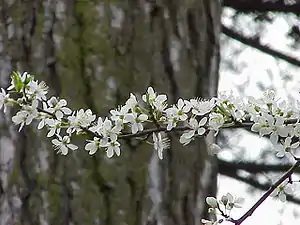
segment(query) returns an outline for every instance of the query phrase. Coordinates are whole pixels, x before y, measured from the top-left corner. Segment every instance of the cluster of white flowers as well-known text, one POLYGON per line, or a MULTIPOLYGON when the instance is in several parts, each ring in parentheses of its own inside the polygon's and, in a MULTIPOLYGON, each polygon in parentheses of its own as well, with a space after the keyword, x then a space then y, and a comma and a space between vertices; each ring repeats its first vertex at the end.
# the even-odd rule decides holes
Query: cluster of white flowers
POLYGON ((124 105, 110 111, 110 116, 104 118, 95 116, 90 109, 73 111, 67 107, 67 101, 53 96, 47 99, 48 88, 45 83, 36 81, 33 76, 26 72, 22 73, 14 72, 12 76, 11 84, 6 90, 1 87, 0 98, 0 107, 6 111, 8 106, 16 104, 21 108, 12 119, 15 124, 20 125, 19 130, 25 125, 29 125, 34 120, 39 120, 38 129, 48 128, 47 138, 54 137, 55 147, 63 154, 67 154, 69 149, 77 149, 70 141, 73 134, 89 133, 91 137, 84 148, 92 155, 100 149, 105 149, 108 157, 121 154, 119 138, 132 133, 132 137, 148 136, 152 134, 155 148, 158 152, 160 158, 162 158, 163 151, 169 147, 169 142, 164 133, 172 131, 182 131, 179 141, 185 146, 197 137, 206 135, 211 131, 218 133, 220 128, 241 125, 245 122, 252 122, 251 130, 262 136, 269 136, 278 157, 283 157, 287 152, 295 156, 295 151, 299 146, 300 129, 299 116, 299 103, 289 104, 276 98, 274 91, 269 90, 264 93, 262 98, 256 99, 252 97, 247 98, 235 97, 231 94, 221 95, 217 98, 213 98, 209 100, 197 99, 184 100, 180 98, 177 103, 169 106, 166 94, 157 94, 151 86, 143 96, 141 102, 137 101, 137 97, 131 93, 129 98, 124 105), (158 128, 157 132, 147 133, 147 129, 158 128), (294 120, 294 123, 287 123, 286 120, 294 120), (14 93, 14 98, 10 97, 14 93))
MULTIPOLYGON (((179 99, 177 104, 168 107, 166 94, 158 95, 151 86, 142 97, 142 102, 138 102, 136 96, 131 93, 129 98, 124 105, 110 111, 110 116, 105 118, 99 117, 97 119, 90 109, 74 111, 67 107, 67 101, 53 96, 47 99, 48 88, 45 83, 36 81, 33 76, 26 72, 22 73, 15 72, 12 76, 11 84, 7 89, 7 91, 2 88, 0 95, 0 108, 4 107, 4 112, 10 103, 19 105, 20 109, 11 119, 16 125, 20 125, 19 131, 26 125, 31 124, 33 120, 39 120, 37 128, 41 129, 45 127, 48 129, 47 138, 54 138, 52 141, 54 148, 64 155, 67 155, 69 149, 74 150, 79 147, 71 143, 71 138, 73 134, 78 134, 87 133, 91 134, 92 138, 88 140, 85 148, 90 154, 94 154, 101 148, 105 149, 108 157, 121 154, 118 138, 122 135, 130 133, 135 134, 144 130, 145 124, 151 125, 151 123, 158 128, 165 127, 166 132, 170 131, 182 124, 189 119, 187 130, 180 138, 180 142, 186 145, 197 136, 204 135, 207 129, 205 126, 209 120, 204 116, 211 112, 215 106, 215 100, 205 101, 201 101, 198 99, 191 99, 190 101, 179 99), (10 98, 8 91, 16 94, 15 98, 10 98), (198 123, 197 119, 200 117, 202 117, 198 123), (190 119, 188 113, 192 115, 190 119)), ((153 132, 154 149, 157 150, 159 158, 163 159, 163 151, 169 147, 169 141, 164 132, 153 132)), ((225 122, 217 116, 211 115, 208 123, 216 130, 225 122)))
POLYGON ((204 219, 202 219, 202 223, 208 225, 216 225, 221 223, 226 220, 229 221, 233 221, 233 220, 230 215, 231 210, 234 208, 240 208, 244 201, 244 198, 238 197, 234 197, 232 194, 228 193, 227 194, 222 196, 220 200, 218 200, 214 197, 208 197, 206 198, 206 202, 210 207, 208 210, 209 213, 217 214, 223 217, 223 218, 216 221, 212 221, 204 219))
MULTIPOLYGON (((157 152, 159 158, 163 159, 163 151, 170 147, 170 141, 167 137, 167 132, 182 132, 179 140, 183 145, 187 145, 197 137, 206 135, 210 132, 218 133, 221 128, 251 126, 251 130, 262 136, 269 137, 278 157, 283 157, 287 154, 291 154, 297 161, 296 150, 300 144, 300 125, 299 121, 300 113, 298 102, 291 104, 276 98, 274 91, 268 89, 260 99, 235 97, 231 94, 221 95, 217 98, 207 99, 196 99, 185 100, 180 98, 174 105, 168 105, 166 94, 157 94, 152 87, 148 88, 147 92, 141 96, 141 101, 138 101, 136 96, 132 92, 125 104, 109 111, 109 117, 98 117, 89 109, 81 109, 74 111, 67 107, 67 101, 54 96, 47 98, 48 88, 45 83, 34 80, 34 76, 26 72, 22 73, 14 72, 11 77, 11 84, 6 90, 1 87, 0 98, 0 108, 6 112, 8 106, 18 105, 19 110, 11 119, 19 127, 19 131, 26 125, 31 124, 34 120, 38 121, 37 129, 47 128, 47 137, 52 139, 53 146, 60 154, 67 155, 69 150, 75 150, 79 148, 71 142, 73 135, 87 134, 88 138, 85 148, 91 155, 102 149, 106 151, 107 157, 119 156, 121 152, 120 138, 138 138, 145 141, 152 135, 154 148, 157 152)), ((219 212, 225 218, 217 221, 202 220, 202 224, 218 224, 226 220, 232 221, 230 215, 230 210, 240 207, 241 198, 234 198, 229 192, 218 201, 212 197, 207 197, 207 203, 211 206, 210 212, 219 212)), ((291 191, 290 187, 291 182, 280 184, 272 195, 278 196, 283 202, 291 191)), ((216 153, 220 151, 220 147, 213 143, 210 147, 210 153, 216 153)))

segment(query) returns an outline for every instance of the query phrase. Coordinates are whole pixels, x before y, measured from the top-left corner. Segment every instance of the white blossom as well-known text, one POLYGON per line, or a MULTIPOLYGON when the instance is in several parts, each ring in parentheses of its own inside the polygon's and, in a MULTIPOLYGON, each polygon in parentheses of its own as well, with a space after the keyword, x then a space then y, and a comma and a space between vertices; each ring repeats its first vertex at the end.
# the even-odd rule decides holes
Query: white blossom
POLYGON ((167 101, 167 96, 165 95, 158 95, 155 99, 152 104, 157 111, 163 112, 167 106, 166 99, 167 101))
POLYGON ((153 88, 152 87, 148 87, 147 92, 147 93, 142 96, 142 100, 147 103, 151 104, 155 101, 156 97, 156 93, 155 93, 153 88))
POLYGON ((103 127, 103 120, 100 116, 97 121, 97 124, 95 124, 89 128, 90 131, 95 132, 100 135, 101 135, 103 127))
POLYGON ((39 83, 36 81, 32 80, 28 85, 29 89, 28 88, 27 94, 33 95, 36 99, 41 100, 47 100, 46 95, 48 92, 48 88, 45 83, 43 81, 39 83))
POLYGON ((25 124, 28 125, 37 117, 38 117, 38 110, 37 112, 38 101, 36 100, 34 100, 31 105, 25 105, 23 106, 23 110, 19 111, 16 115, 12 117, 12 121, 17 125, 20 124, 19 132, 22 129, 25 124))
POLYGON ((95 120, 96 116, 94 115, 93 114, 91 110, 89 109, 88 109, 85 111, 82 109, 78 111, 76 116, 77 118, 77 120, 81 127, 86 127, 90 126, 91 123, 95 120))
POLYGON ((189 126, 192 130, 187 131, 182 134, 180 138, 180 143, 183 143, 181 144, 186 145, 190 143, 193 139, 195 135, 195 131, 200 136, 204 134, 206 130, 204 127, 204 126, 207 122, 207 117, 203 117, 199 122, 194 118, 191 118, 188 124, 189 126))
POLYGON ((275 197, 279 197, 279 199, 283 202, 285 202, 286 201, 286 197, 287 193, 289 195, 293 194, 294 191, 291 183, 288 182, 288 180, 285 180, 283 183, 276 187, 276 189, 272 192, 270 196, 275 197))
POLYGON ((148 118, 149 117, 145 114, 142 114, 138 115, 138 114, 134 112, 135 113, 127 114, 126 116, 126 120, 130 122, 131 126, 132 133, 134 134, 138 132, 139 131, 143 131, 143 125, 142 123, 146 121, 148 118))
POLYGON ((130 97, 126 102, 124 107, 128 109, 129 110, 130 108, 132 112, 135 112, 136 107, 138 107, 138 103, 136 97, 133 93, 130 93, 130 97))
POLYGON ((96 116, 94 115, 90 109, 88 109, 85 111, 82 109, 80 109, 80 110, 76 112, 76 116, 75 113, 75 112, 70 116, 68 118, 69 123, 69 128, 67 129, 67 133, 72 133, 75 131, 79 132, 80 130, 81 132, 82 128, 85 128, 91 125, 91 123, 95 120, 96 116))
POLYGON ((58 120, 60 120, 62 119, 64 115, 69 115, 73 112, 68 108, 66 107, 67 103, 68 102, 64 99, 60 99, 59 101, 56 97, 52 97, 47 101, 47 105, 44 101, 43 104, 43 109, 48 112, 54 114, 58 120))
POLYGON ((165 113, 166 111, 167 115, 171 115, 177 118, 178 121, 183 121, 187 120, 188 116, 187 116, 186 112, 188 112, 188 109, 184 107, 185 105, 184 101, 180 98, 177 103, 177 104, 172 106, 172 107, 165 110, 165 113))
POLYGON ((263 97, 260 99, 263 104, 272 104, 276 103, 275 97, 276 95, 275 96, 275 91, 273 90, 267 90, 263 93, 263 97))
POLYGON ((152 87, 148 87, 147 92, 147 93, 142 96, 142 100, 150 105, 152 108, 162 112, 166 108, 167 104, 164 102, 167 100, 167 96, 165 95, 159 95, 157 96, 152 87))
POLYGON ((43 114, 39 116, 40 121, 37 128, 40 129, 41 129, 46 125, 47 125, 48 120, 50 120, 50 119, 49 115, 45 114, 43 114))
POLYGON ((101 145, 100 147, 100 142, 98 137, 94 137, 93 141, 89 140, 87 141, 90 142, 85 145, 85 150, 89 151, 89 153, 90 155, 95 154, 98 149, 100 149, 101 145))
POLYGON ((292 151, 290 150, 298 148, 300 143, 298 142, 300 141, 294 142, 292 145, 292 137, 289 137, 285 138, 285 139, 283 144, 280 143, 275 145, 275 150, 277 151, 276 156, 279 157, 284 157, 286 153, 292 151))
POLYGON ((236 121, 241 121, 246 116, 245 109, 248 105, 242 97, 233 96, 231 92, 229 95, 227 94, 222 95, 222 94, 217 98, 216 99, 216 105, 218 105, 218 108, 222 108, 227 115, 231 117, 236 121))
POLYGON ((271 142, 274 144, 278 142, 278 137, 287 137, 288 135, 291 131, 291 127, 284 124, 285 119, 282 117, 277 117, 276 116, 275 121, 271 126, 272 130, 270 137, 271 142))
POLYGON ((126 115, 127 117, 129 108, 124 106, 119 109, 121 110, 115 110, 117 109, 110 110, 111 118, 112 121, 115 121, 116 124, 124 124, 129 122, 130 121, 126 120, 126 115))
POLYGON ((254 97, 250 96, 249 96, 247 100, 247 103, 245 104, 243 109, 246 111, 250 118, 250 120, 256 122, 256 118, 261 116, 260 113, 262 109, 258 106, 259 102, 258 104, 257 101, 254 97))
POLYGON ((300 125, 298 122, 294 127, 292 131, 292 136, 300 137, 300 125))
POLYGON ((208 113, 210 113, 215 106, 215 99, 213 98, 209 100, 204 100, 202 101, 198 99, 192 99, 188 102, 189 101, 185 101, 186 107, 185 106, 185 111, 189 111, 191 107, 193 115, 195 115, 202 116, 208 113))
POLYGON ((229 193, 226 193, 228 194, 222 196, 221 201, 221 203, 225 206, 227 210, 230 210, 234 208, 241 208, 241 204, 243 204, 244 200, 244 198, 238 197, 236 197, 229 193))
POLYGON ((167 115, 167 130, 169 131, 176 127, 177 123, 179 122, 177 117, 174 111, 168 111, 169 113, 167 115))
POLYGON ((187 120, 188 118, 187 114, 184 112, 188 110, 183 108, 185 104, 184 101, 181 99, 179 99, 176 105, 173 105, 172 107, 165 110, 167 118, 167 129, 168 131, 175 127, 177 127, 176 126, 178 122, 187 120))
POLYGON ((55 150, 57 150, 59 154, 60 153, 64 155, 67 155, 68 151, 68 149, 74 150, 78 149, 78 146, 75 145, 70 143, 70 138, 69 136, 65 136, 62 138, 61 136, 57 135, 57 138, 59 139, 54 139, 53 138, 52 143, 54 146, 55 150))
POLYGON ((286 118, 299 118, 299 113, 295 111, 299 111, 299 107, 297 110, 295 103, 291 102, 292 103, 288 103, 285 99, 284 101, 278 102, 276 104, 272 104, 271 111, 271 112, 274 116, 278 116, 286 118))
POLYGON ((218 131, 220 127, 224 125, 225 121, 225 120, 223 115, 219 113, 212 113, 210 114, 209 115, 209 126, 214 130, 218 131))
POLYGON ((110 141, 108 141, 106 145, 103 147, 106 147, 106 153, 108 158, 114 157, 113 156, 115 153, 118 156, 120 156, 120 144, 117 140, 117 136, 111 136, 110 141))
POLYGON ((266 113, 262 113, 262 115, 256 118, 254 123, 251 128, 252 131, 257 132, 262 136, 270 134, 270 139, 273 144, 277 144, 279 136, 282 137, 287 137, 290 132, 293 131, 291 127, 284 124, 285 119, 282 117, 277 116, 275 117, 266 113))
POLYGON ((120 127, 118 126, 114 126, 112 122, 112 121, 107 118, 106 117, 103 123, 102 129, 100 133, 102 136, 106 137, 110 137, 112 139, 116 139, 117 137, 117 133, 118 135, 120 131, 120 127))
POLYGON ((47 126, 48 124, 49 131, 47 135, 47 137, 51 137, 55 134, 59 135, 60 134, 61 126, 61 122, 57 120, 53 119, 48 119, 46 122, 47 126))
POLYGON ((260 136, 263 136, 271 133, 272 129, 270 126, 270 124, 273 124, 274 120, 273 116, 272 116, 268 114, 264 113, 263 115, 255 118, 255 123, 252 125, 251 130, 251 131, 256 132, 258 132, 260 136))
POLYGON ((190 130, 185 132, 180 136, 179 142, 180 140, 180 143, 184 145, 184 146, 189 144, 194 138, 195 132, 194 130, 190 130))
POLYGON ((12 121, 17 125, 20 124, 19 131, 21 131, 21 130, 26 123, 26 125, 30 124, 33 118, 29 116, 28 112, 24 110, 17 112, 17 114, 16 115, 12 117, 12 121))

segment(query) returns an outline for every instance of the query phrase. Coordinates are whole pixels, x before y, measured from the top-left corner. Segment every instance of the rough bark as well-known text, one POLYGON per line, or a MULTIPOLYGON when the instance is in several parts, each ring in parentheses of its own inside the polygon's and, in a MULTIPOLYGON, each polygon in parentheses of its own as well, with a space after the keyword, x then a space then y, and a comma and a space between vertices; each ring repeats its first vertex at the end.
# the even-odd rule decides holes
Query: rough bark
MULTIPOLYGON (((66 98, 72 108, 90 108, 99 115, 106 115, 109 109, 123 103, 131 92, 143 92, 150 84, 160 92, 168 93, 169 101, 175 103, 179 97, 196 97, 209 98, 216 95, 218 80, 219 61, 220 3, 216 0, 197 0, 188 1, 172 0, 150 1, 137 0, 119 1, 78 1, 74 0, 56 1, 45 0, 8 3, 1 1, 1 39, 3 47, 0 58, 9 68, 1 71, 1 86, 6 85, 8 80, 7 74, 13 70, 26 70, 34 74, 39 74, 37 78, 46 80, 51 87, 51 93, 66 98)), ((104 152, 99 152, 94 156, 89 156, 84 150, 72 152, 66 157, 57 155, 44 137, 44 133, 37 133, 33 128, 27 128, 18 134, 6 118, 6 127, 0 138, 8 136, 6 144, 1 146, 0 152, 13 142, 12 167, 2 178, 4 192, 1 198, 1 203, 7 211, 2 211, 0 215, 8 219, 0 223, 29 224, 41 224, 44 220, 51 224, 102 224, 109 225, 126 223, 136 225, 149 224, 200 224, 200 218, 207 218, 204 198, 208 195, 215 195, 216 191, 217 164, 215 158, 208 157, 206 140, 200 139, 185 149, 177 142, 178 134, 171 134, 171 149, 164 153, 165 159, 160 161, 151 146, 127 141, 122 149, 122 155, 118 158, 107 160, 104 152), (13 195, 20 204, 11 201, 13 195)), ((79 138, 76 142, 82 150, 84 141, 79 138)))

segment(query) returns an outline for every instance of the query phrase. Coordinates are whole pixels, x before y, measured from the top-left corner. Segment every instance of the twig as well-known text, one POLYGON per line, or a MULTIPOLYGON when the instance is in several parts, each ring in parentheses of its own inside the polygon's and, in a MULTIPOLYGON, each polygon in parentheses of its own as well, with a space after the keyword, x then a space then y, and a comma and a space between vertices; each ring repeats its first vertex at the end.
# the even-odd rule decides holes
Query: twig
MULTIPOLYGON (((190 127, 186 126, 181 126, 177 127, 176 127, 169 131, 165 128, 167 127, 162 127, 150 128, 143 131, 138 132, 134 134, 130 133, 124 133, 118 136, 119 139, 125 139, 139 137, 145 136, 150 134, 154 132, 159 132, 163 131, 167 133, 175 131, 184 131, 190 129, 190 127)), ((251 121, 247 119, 248 120, 246 120, 242 122, 232 122, 226 123, 219 129, 234 128, 249 128, 255 123, 251 121)), ((102 136, 92 131, 85 127, 81 127, 82 130, 91 135, 94 137, 102 138, 102 136)), ((54 118, 55 118, 55 115, 39 107, 36 109, 40 112, 46 113, 54 118)), ((294 124, 298 122, 298 119, 289 119, 284 122, 286 125, 289 124, 294 124)), ((68 119, 64 118, 61 120, 68 123, 68 119)), ((207 125, 205 129, 208 129, 207 125)))
POLYGON ((257 40, 254 38, 245 37, 245 36, 229 28, 224 25, 222 25, 222 32, 229 37, 234 39, 244 44, 248 45, 261 51, 274 57, 276 57, 285 61, 293 65, 300 67, 300 60, 299 60, 296 58, 283 53, 268 46, 262 44, 257 40))

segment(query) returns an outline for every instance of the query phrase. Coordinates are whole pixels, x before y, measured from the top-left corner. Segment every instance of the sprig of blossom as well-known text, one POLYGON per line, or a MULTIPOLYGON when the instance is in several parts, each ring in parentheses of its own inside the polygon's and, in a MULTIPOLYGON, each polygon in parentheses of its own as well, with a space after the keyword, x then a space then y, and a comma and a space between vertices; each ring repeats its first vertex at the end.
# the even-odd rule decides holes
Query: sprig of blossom
MULTIPOLYGON (((108 158, 121 155, 121 144, 120 139, 127 137, 138 138, 145 141, 152 135, 154 149, 157 153, 159 158, 163 160, 163 152, 170 147, 170 141, 167 137, 166 132, 182 132, 179 140, 183 145, 187 145, 197 137, 204 136, 212 131, 217 135, 220 129, 230 127, 241 127, 246 124, 251 126, 251 130, 262 136, 269 137, 277 156, 282 157, 290 153, 298 162, 294 165, 299 167, 300 161, 294 154, 300 144, 300 125, 299 120, 300 102, 288 103, 277 98, 273 90, 266 90, 261 98, 256 99, 252 97, 245 98, 233 96, 232 93, 220 95, 219 97, 206 100, 195 98, 189 100, 180 98, 175 104, 168 106, 166 94, 157 94, 152 87, 148 88, 146 93, 141 96, 142 102, 138 101, 136 96, 131 92, 127 101, 116 109, 111 109, 109 117, 98 117, 89 109, 81 109, 74 111, 67 107, 67 101, 53 96, 48 100, 47 96, 49 89, 45 83, 34 80, 34 76, 26 72, 22 73, 14 72, 11 77, 10 85, 7 89, 1 88, 0 97, 0 110, 7 111, 8 106, 16 105, 20 108, 12 118, 13 122, 19 126, 19 131, 26 125, 30 124, 36 119, 38 123, 37 129, 48 129, 47 137, 52 138, 52 143, 56 151, 66 156, 70 150, 75 150, 79 147, 70 142, 73 135, 89 134, 85 149, 91 155, 102 149, 106 152, 108 158)), ((225 218, 215 221, 202 219, 202 224, 213 225, 219 224, 226 220, 240 225, 240 221, 231 219, 230 212, 233 208, 240 208, 244 200, 228 193, 219 200, 213 197, 209 197, 205 200, 210 207, 209 212, 218 213, 225 218)), ((272 196, 278 196, 282 201, 286 199, 286 194, 291 194, 291 181, 285 181, 274 189, 272 196)), ((215 144, 210 144, 210 152, 215 153, 220 152, 220 147, 215 144)), ((249 215, 253 213, 250 209, 249 215)))
POLYGON ((244 201, 244 198, 238 197, 235 196, 230 193, 228 193, 220 197, 222 198, 218 200, 214 197, 208 197, 206 198, 206 202, 210 207, 208 210, 208 212, 213 214, 217 214, 223 217, 223 219, 216 221, 203 220, 207 223, 202 222, 202 223, 207 224, 218 224, 224 221, 225 220, 230 221, 234 221, 231 217, 230 215, 231 211, 235 208, 240 208, 244 201))
MULTIPOLYGON (((137 97, 132 92, 124 105, 110 111, 110 115, 103 120, 101 117, 97 118, 90 109, 73 111, 67 107, 67 101, 53 96, 47 100, 48 88, 45 83, 34 80, 34 76, 26 72, 21 74, 15 72, 12 76, 11 84, 6 90, 2 88, 0 94, 0 108, 6 109, 9 104, 16 104, 20 106, 20 110, 13 118, 14 123, 20 125, 19 131, 25 125, 29 125, 34 120, 39 120, 38 129, 48 128, 48 138, 61 133, 69 136, 84 133, 92 134, 92 141, 96 137, 102 143, 110 143, 110 147, 114 146, 117 156, 121 145, 118 140, 122 135, 130 133, 137 137, 141 134, 148 135, 145 125, 149 128, 152 126, 162 128, 167 132, 179 130, 183 132, 180 137, 180 141, 183 145, 187 145, 197 137, 206 135, 210 131, 214 131, 216 136, 221 128, 252 121, 251 131, 258 133, 262 136, 269 136, 278 157, 293 153, 299 145, 300 127, 298 119, 293 123, 288 124, 284 122, 289 119, 296 119, 299 115, 299 103, 289 104, 276 98, 274 91, 270 90, 266 91, 261 98, 255 99, 251 97, 246 98, 236 97, 231 94, 224 94, 219 97, 208 100, 202 100, 198 98, 187 100, 179 98, 177 102, 169 107, 166 94, 157 94, 152 87, 148 88, 146 93, 142 95, 142 102, 137 101, 137 97), (10 99, 10 90, 19 94, 17 99, 10 99)), ((99 146, 107 150, 109 146, 99 146)), ((90 153, 97 152, 91 149, 90 153)))

